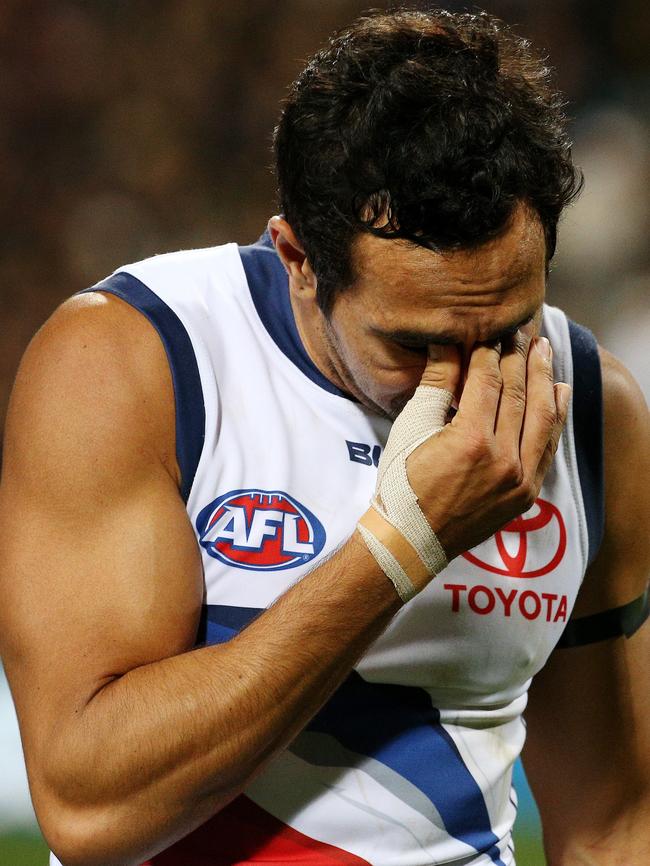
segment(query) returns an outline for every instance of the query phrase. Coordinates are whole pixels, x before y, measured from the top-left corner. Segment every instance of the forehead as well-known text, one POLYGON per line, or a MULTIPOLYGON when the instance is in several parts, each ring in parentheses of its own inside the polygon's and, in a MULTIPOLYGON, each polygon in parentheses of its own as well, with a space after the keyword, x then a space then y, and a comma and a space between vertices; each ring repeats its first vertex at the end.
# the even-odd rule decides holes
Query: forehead
POLYGON ((355 238, 352 249, 354 281, 351 287, 337 296, 350 313, 363 310, 371 325, 385 329, 396 328, 425 331, 428 324, 446 328, 451 332, 471 321, 479 331, 483 322, 488 326, 507 325, 532 313, 542 303, 545 283, 546 265, 545 241, 541 223, 535 215, 521 205, 515 212, 506 230, 499 236, 476 248, 437 253, 402 240, 388 240, 364 233, 355 238))

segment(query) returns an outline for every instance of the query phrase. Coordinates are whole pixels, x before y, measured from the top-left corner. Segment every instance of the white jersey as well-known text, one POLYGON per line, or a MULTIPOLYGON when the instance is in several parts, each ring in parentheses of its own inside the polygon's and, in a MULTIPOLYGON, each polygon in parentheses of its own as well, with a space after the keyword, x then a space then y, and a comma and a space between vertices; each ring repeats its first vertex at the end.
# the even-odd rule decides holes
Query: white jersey
MULTIPOLYGON (((581 468, 571 409, 557 455, 535 506, 491 538, 452 562, 423 592, 405 606, 303 733, 231 804, 207 824, 150 862, 159 866, 212 866, 262 862, 394 866, 514 864, 511 831, 517 808, 510 775, 524 742, 523 712, 530 680, 546 661, 563 632, 588 562, 597 547, 599 511, 588 488, 589 454, 581 468)), ((203 555, 206 597, 198 644, 226 641, 349 537, 374 491, 377 463, 391 424, 342 394, 314 366, 301 345, 291 311, 284 271, 273 248, 264 242, 247 248, 228 246, 159 256, 122 269, 94 288, 116 294, 144 312, 162 335, 171 365, 177 408, 177 449, 188 513, 203 555)), ((572 343, 586 335, 557 309, 545 308, 544 331, 553 345, 556 378, 573 383, 572 343)))

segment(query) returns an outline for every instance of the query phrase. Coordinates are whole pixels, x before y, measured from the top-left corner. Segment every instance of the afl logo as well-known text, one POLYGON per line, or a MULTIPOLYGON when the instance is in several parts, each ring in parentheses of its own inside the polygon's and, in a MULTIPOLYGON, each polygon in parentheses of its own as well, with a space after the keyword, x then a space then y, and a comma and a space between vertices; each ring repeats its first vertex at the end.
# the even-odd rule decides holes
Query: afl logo
POLYGON ((326 536, 324 528, 318 519, 301 504, 284 492, 253 489, 243 489, 229 492, 219 497, 203 509, 198 516, 196 524, 200 543, 209 555, 229 565, 248 570, 263 571, 274 571, 301 565, 315 558, 323 548, 326 536))
POLYGON ((483 569, 493 573, 514 578, 534 578, 547 574, 557 567, 565 554, 567 538, 566 528, 561 512, 554 504, 538 498, 531 509, 508 523, 490 539, 475 548, 473 552, 466 552, 462 554, 465 559, 483 569), (534 561, 536 551, 545 551, 545 560, 541 566, 534 561))

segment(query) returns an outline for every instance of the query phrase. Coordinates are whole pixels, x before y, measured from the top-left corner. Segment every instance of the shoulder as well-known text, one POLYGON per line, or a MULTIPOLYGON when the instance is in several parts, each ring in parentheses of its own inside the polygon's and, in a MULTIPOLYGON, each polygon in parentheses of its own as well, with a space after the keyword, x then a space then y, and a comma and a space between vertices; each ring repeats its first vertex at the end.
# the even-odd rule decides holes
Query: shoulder
POLYGON ((196 297, 222 283, 239 282, 242 277, 242 264, 239 245, 233 242, 212 247, 173 251, 156 255, 135 263, 127 265, 117 271, 109 278, 109 282, 116 277, 140 281, 144 287, 150 287, 167 302, 174 304, 182 303, 196 297))
POLYGON ((170 472, 174 472, 174 396, 165 352, 156 332, 145 317, 120 299, 96 292, 70 298, 59 307, 32 340, 21 362, 9 407, 6 434, 6 454, 10 459, 16 456, 23 468, 27 454, 33 455, 34 464, 47 465, 50 453, 59 463, 65 458, 82 468, 91 462, 109 467, 120 457, 129 455, 162 460, 170 472))
POLYGON ((642 446, 646 444, 649 431, 650 417, 644 396, 638 384, 628 369, 613 355, 599 345, 598 350, 601 367, 605 432, 605 448, 611 450, 622 444, 642 446))
POLYGON ((604 434, 603 448, 604 452, 606 539, 631 546, 641 527, 647 527, 650 514, 650 415, 643 393, 632 375, 620 361, 604 349, 600 348, 602 375, 604 434))

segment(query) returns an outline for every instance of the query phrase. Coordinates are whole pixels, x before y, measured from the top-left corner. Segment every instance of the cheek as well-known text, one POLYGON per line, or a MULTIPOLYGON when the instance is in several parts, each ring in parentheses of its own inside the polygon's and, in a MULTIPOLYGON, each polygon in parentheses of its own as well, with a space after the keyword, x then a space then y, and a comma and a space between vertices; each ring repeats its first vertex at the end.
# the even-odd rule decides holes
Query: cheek
POLYGON ((354 333, 348 333, 346 327, 328 328, 327 337, 334 354, 338 357, 339 369, 348 381, 354 383, 356 390, 367 397, 374 403, 392 414, 391 407, 398 404, 403 405, 412 395, 420 381, 426 364, 426 357, 406 353, 390 352, 383 342, 377 342, 370 338, 361 342, 354 333))
POLYGON ((368 357, 363 365, 364 389, 376 402, 385 407, 401 401, 406 402, 412 395, 419 384, 426 364, 426 359, 409 359, 401 365, 384 366, 379 360, 374 362, 368 357))

